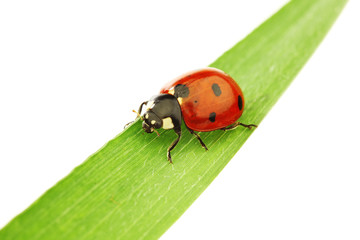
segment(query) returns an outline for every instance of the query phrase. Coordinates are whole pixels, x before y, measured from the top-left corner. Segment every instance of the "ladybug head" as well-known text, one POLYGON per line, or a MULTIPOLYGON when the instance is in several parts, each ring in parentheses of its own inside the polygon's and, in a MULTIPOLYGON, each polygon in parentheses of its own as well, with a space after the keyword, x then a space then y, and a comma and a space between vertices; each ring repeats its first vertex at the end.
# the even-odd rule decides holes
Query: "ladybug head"
POLYGON ((182 115, 180 106, 177 100, 173 95, 165 94, 160 94, 153 97, 148 101, 142 103, 139 108, 139 111, 137 112, 133 110, 143 122, 142 123, 142 127, 145 132, 149 133, 156 132, 159 136, 159 134, 155 129, 163 128, 164 129, 173 129, 177 131, 181 131, 181 127, 182 115), (145 113, 141 114, 144 106, 146 110, 145 113))
POLYGON ((162 121, 152 110, 148 110, 148 111, 144 113, 143 118, 142 128, 143 128, 145 132, 150 133, 154 132, 154 129, 158 129, 158 128, 162 127, 162 121))

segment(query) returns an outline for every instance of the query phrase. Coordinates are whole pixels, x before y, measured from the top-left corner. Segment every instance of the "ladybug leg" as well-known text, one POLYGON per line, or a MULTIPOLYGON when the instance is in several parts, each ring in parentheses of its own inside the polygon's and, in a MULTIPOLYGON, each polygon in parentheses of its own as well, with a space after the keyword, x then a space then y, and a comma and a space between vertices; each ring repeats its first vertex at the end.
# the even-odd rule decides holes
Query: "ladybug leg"
POLYGON ((179 141, 181 136, 181 128, 179 129, 174 129, 175 133, 178 135, 177 139, 174 140, 174 141, 169 147, 167 151, 167 156, 168 160, 172 165, 173 161, 172 163, 171 152, 170 154, 171 150, 173 150, 179 141))
POLYGON ((133 121, 132 121, 128 122, 128 123, 124 125, 124 129, 125 129, 130 125, 135 122, 133 121))
POLYGON ((207 151, 208 151, 208 149, 205 144, 201 139, 199 135, 193 130, 187 127, 187 128, 191 134, 195 135, 195 136, 198 140, 203 148, 207 151))
POLYGON ((143 106, 147 104, 148 102, 149 101, 144 101, 146 102, 143 102, 140 106, 138 110, 138 114, 141 115, 141 113, 143 106))
POLYGON ((248 129, 252 129, 252 127, 255 127, 256 129, 257 125, 253 124, 249 124, 249 125, 241 123, 242 122, 238 122, 234 123, 226 127, 219 129, 224 131, 231 130, 232 130, 238 127, 238 126, 242 126, 248 128, 248 129))

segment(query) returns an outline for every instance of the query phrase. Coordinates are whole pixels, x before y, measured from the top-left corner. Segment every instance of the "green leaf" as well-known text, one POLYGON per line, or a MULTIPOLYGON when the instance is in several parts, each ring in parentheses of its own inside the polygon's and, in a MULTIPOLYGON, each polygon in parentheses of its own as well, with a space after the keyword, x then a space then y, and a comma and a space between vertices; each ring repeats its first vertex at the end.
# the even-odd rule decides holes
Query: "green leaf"
MULTIPOLYGON (((162 131, 159 139, 152 134, 144 134, 138 121, 104 146, 42 196, 26 210, 15 218, 0 231, 0 239, 155 239, 159 238, 184 212, 214 179, 239 149, 253 131, 242 128, 227 132, 219 131, 201 133, 202 138, 211 151, 205 152, 194 137, 185 131, 181 141, 172 153, 174 164, 170 166, 166 159, 166 149, 176 136, 172 131, 162 131)), ((346 0, 293 0, 239 43, 210 65, 223 70, 232 76, 239 84, 243 90, 246 101, 245 112, 241 118, 242 122, 259 124, 317 47, 346 3, 346 0)))

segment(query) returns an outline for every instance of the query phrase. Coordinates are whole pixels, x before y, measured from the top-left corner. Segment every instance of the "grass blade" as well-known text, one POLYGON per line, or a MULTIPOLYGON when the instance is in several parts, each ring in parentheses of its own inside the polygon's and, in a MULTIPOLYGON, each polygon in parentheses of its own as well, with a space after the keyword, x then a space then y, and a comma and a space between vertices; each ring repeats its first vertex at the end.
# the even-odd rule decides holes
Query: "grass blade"
MULTIPOLYGON (((143 135, 139 121, 108 143, 42 196, 26 210, 15 218, 0 231, 0 239, 156 239, 169 228, 205 189, 229 161, 250 135, 251 131, 241 128, 225 133, 221 131, 202 133, 202 137, 211 151, 205 153, 195 138, 185 131, 182 140, 173 153, 174 165, 167 164, 165 152, 175 136, 171 131, 162 131, 160 139, 152 135, 143 135)), ((327 32, 345 4, 347 0, 293 0, 249 35, 209 66, 220 68, 229 74, 241 85, 247 101, 245 112, 242 121, 259 124, 264 117, 312 54, 327 32)))

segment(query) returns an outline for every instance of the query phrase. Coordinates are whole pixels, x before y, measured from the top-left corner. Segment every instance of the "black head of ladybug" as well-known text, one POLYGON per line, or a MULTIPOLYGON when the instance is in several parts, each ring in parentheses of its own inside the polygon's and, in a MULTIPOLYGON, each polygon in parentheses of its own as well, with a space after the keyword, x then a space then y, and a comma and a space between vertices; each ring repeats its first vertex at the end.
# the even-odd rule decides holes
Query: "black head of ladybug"
POLYGON ((161 127, 162 126, 162 122, 160 118, 150 109, 143 115, 143 119, 142 128, 143 128, 145 132, 150 133, 154 132, 154 129, 157 129, 161 127))
POLYGON ((143 121, 142 126, 145 132, 150 133, 154 132, 154 129, 159 129, 157 128, 180 130, 181 128, 181 123, 182 119, 181 110, 180 106, 177 100, 173 95, 167 94, 161 94, 153 97, 148 101, 141 104, 139 108, 139 115, 145 107, 145 112, 141 115, 143 121))

